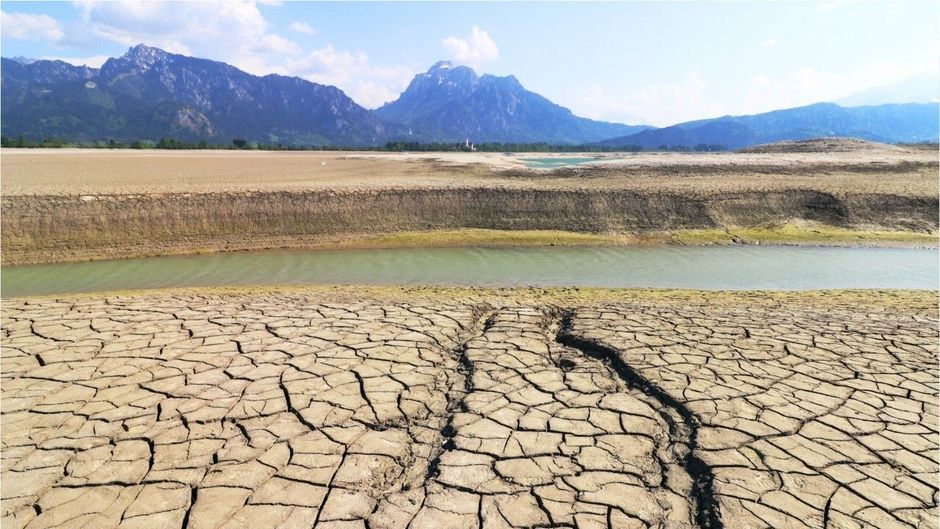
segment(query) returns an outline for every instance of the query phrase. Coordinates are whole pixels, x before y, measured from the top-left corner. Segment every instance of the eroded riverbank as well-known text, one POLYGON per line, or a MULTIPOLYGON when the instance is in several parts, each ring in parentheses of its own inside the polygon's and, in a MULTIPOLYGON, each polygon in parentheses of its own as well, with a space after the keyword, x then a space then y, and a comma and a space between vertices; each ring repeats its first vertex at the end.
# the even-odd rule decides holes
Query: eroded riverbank
POLYGON ((274 527, 289 524, 307 527, 593 526, 604 527, 923 527, 937 518, 938 424, 936 292, 713 293, 685 291, 329 288, 195 290, 4 301, 2 510, 4 527, 58 527, 67 521, 103 527, 274 527))
POLYGON ((936 245, 938 202, 936 183, 938 165, 931 153, 901 151, 888 153, 722 154, 651 154, 615 157, 591 166, 545 170, 527 169, 515 158, 497 155, 419 156, 367 153, 200 153, 4 152, 2 257, 4 265, 251 249, 422 246, 589 244, 817 243, 851 245, 936 245))

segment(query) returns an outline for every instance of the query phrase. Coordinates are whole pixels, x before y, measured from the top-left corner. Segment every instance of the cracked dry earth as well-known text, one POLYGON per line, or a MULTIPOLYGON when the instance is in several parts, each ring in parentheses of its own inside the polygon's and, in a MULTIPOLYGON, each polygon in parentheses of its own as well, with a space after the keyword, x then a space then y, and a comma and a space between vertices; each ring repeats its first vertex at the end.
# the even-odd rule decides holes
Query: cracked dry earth
POLYGON ((816 309, 771 303, 737 304, 636 300, 567 308, 540 305, 498 306, 469 302, 328 302, 308 294, 233 295, 179 294, 6 301, 4 306, 2 361, 2 527, 7 528, 411 528, 538 527, 709 528, 936 527, 938 510, 937 314, 850 306, 816 309))

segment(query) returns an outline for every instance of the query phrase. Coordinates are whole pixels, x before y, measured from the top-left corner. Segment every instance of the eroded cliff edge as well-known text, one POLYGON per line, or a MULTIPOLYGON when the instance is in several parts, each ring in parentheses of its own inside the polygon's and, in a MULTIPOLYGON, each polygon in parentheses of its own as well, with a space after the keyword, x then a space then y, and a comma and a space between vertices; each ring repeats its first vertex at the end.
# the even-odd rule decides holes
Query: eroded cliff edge
POLYGON ((498 158, 484 163, 415 159, 392 154, 373 158, 334 153, 293 155, 266 153, 226 160, 203 160, 200 154, 115 155, 67 154, 5 155, 2 207, 2 255, 4 265, 239 249, 323 247, 385 234, 475 229, 511 231, 546 230, 609 236, 611 240, 691 230, 726 231, 732 243, 734 230, 771 228, 787 225, 808 226, 806 242, 813 243, 815 229, 846 229, 849 238, 874 231, 916 235, 921 242, 935 240, 938 224, 937 161, 921 154, 896 155, 897 160, 871 155, 870 159, 812 158, 807 155, 668 155, 614 159, 597 166, 544 172, 500 165, 517 162, 498 158))
POLYGON ((3 197, 3 263, 19 263, 93 258, 98 255, 116 257, 199 250, 303 246, 320 238, 394 232, 477 228, 499 230, 560 230, 585 233, 638 233, 713 228, 752 227, 783 224, 797 219, 835 227, 925 232, 936 230, 938 198, 864 193, 844 195, 808 190, 737 192, 709 195, 613 190, 586 190, 478 188, 443 188, 346 191, 324 191, 78 196, 23 196, 3 197))

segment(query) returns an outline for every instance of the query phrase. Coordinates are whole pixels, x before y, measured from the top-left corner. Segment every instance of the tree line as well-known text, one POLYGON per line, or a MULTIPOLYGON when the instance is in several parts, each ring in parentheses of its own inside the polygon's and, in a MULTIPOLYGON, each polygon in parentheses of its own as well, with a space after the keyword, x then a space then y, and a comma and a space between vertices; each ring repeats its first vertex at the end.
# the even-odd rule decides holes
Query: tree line
POLYGON ((505 143, 497 142, 476 144, 470 147, 463 143, 432 142, 428 143, 395 141, 379 146, 354 147, 327 145, 287 145, 276 143, 253 142, 245 139, 235 138, 229 143, 213 143, 203 140, 193 142, 164 137, 157 141, 149 140, 140 140, 127 142, 110 139, 106 141, 72 142, 59 138, 46 138, 42 140, 32 140, 19 136, 15 138, 0 135, 0 148, 66 148, 189 150, 211 149, 221 150, 323 151, 328 150, 407 152, 522 152, 545 153, 586 152, 632 152, 655 151, 694 152, 715 152, 728 150, 723 145, 700 144, 693 147, 662 145, 656 148, 645 148, 638 145, 604 146, 598 145, 567 145, 544 143, 505 143))

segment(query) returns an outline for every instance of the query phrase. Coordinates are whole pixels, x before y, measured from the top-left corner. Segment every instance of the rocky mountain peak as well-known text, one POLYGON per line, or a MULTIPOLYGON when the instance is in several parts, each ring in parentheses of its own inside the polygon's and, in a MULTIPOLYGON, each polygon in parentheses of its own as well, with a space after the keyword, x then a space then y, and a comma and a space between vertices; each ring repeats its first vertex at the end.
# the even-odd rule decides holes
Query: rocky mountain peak
POLYGON ((476 83, 479 78, 476 72, 470 67, 459 65, 454 65, 451 61, 442 60, 434 64, 423 76, 423 77, 435 80, 437 84, 451 83, 456 84, 472 85, 476 83))
POLYGON ((395 124, 408 126, 415 138, 424 141, 462 141, 468 138, 480 141, 577 143, 612 137, 619 131, 634 131, 643 129, 616 124, 597 122, 575 116, 567 109, 554 104, 538 94, 527 91, 514 76, 499 77, 487 74, 480 77, 472 68, 440 60, 428 70, 417 75, 398 99, 374 110, 379 117, 395 124))
POLYGON ((143 44, 139 44, 128 49, 126 53, 120 57, 108 59, 101 68, 102 76, 109 77, 116 75, 132 73, 140 73, 145 72, 151 69, 156 65, 163 64, 170 58, 172 54, 158 48, 147 46, 143 44))
POLYGON ((151 47, 143 44, 139 44, 130 48, 122 57, 135 63, 141 66, 151 66, 156 63, 167 59, 170 54, 161 49, 155 47, 151 47))
POLYGON ((2 71, 3 134, 30 138, 61 137, 76 141, 94 141, 111 138, 125 141, 156 140, 162 137, 225 143, 237 138, 255 141, 310 145, 378 145, 392 134, 386 125, 335 87, 327 87, 299 79, 276 76, 257 77, 221 62, 175 54, 142 44, 130 48, 120 57, 108 59, 100 70, 78 67, 59 61, 38 61, 27 66, 4 59, 2 71))
POLYGON ((428 71, 428 73, 439 70, 444 70, 453 68, 454 66, 452 62, 447 60, 442 60, 435 63, 428 71))

